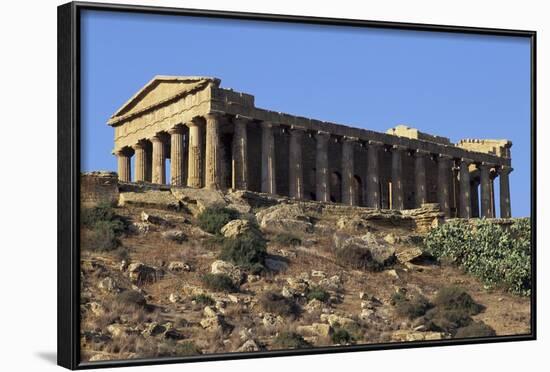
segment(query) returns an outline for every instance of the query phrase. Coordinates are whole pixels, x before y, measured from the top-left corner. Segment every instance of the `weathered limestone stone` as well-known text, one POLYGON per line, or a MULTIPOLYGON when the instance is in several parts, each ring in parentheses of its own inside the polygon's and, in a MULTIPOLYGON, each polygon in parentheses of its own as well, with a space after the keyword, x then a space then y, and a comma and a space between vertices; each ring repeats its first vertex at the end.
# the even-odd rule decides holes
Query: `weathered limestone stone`
POLYGON ((478 166, 480 171, 481 183, 481 217, 490 218, 494 217, 493 213, 491 197, 492 191, 492 181, 490 177, 490 165, 483 163, 478 166))
POLYGON ((273 134, 273 124, 270 122, 262 122, 262 144, 261 185, 261 191, 265 193, 276 194, 275 164, 275 144, 273 134))
POLYGON ((171 180, 170 184, 176 186, 183 186, 185 183, 185 152, 186 152, 184 140, 184 130, 180 127, 174 127, 169 131, 171 142, 170 166, 171 180))
POLYGON ((439 154, 438 161, 438 183, 437 187, 438 193, 438 202, 442 211, 446 217, 450 217, 450 198, 449 183, 450 170, 451 168, 450 163, 451 157, 447 155, 443 154, 439 154))
POLYGON ((127 182, 131 182, 131 156, 127 149, 122 149, 116 153, 118 161, 118 175, 119 181, 127 182))
POLYGON ((117 172, 90 172, 88 173, 82 173, 80 178, 81 204, 84 207, 92 207, 101 204, 117 205, 119 199, 118 180, 117 172))
POLYGON ((379 158, 379 152, 383 144, 381 142, 373 141, 369 141, 368 152, 368 165, 367 188, 367 206, 373 208, 380 208, 380 191, 379 158))
POLYGON ((248 148, 247 125, 250 119, 239 115, 234 120, 234 132, 232 148, 232 189, 246 190, 248 187, 248 170, 247 166, 248 152, 248 148))
POLYGON ((197 188, 201 187, 203 174, 202 173, 202 146, 203 142, 202 137, 202 124, 196 118, 186 124, 189 129, 189 142, 188 165, 188 173, 187 186, 197 188))
POLYGON ((141 182, 145 181, 146 175, 146 152, 145 145, 141 142, 137 142, 133 147, 135 154, 135 182, 141 182))
POLYGON ((350 205, 356 205, 357 203, 355 190, 353 185, 354 169, 354 145, 355 139, 351 138, 344 138, 342 145, 342 203, 350 205))
POLYGON ((500 206, 501 218, 511 218, 510 188, 509 181, 509 174, 513 169, 510 167, 502 167, 498 170, 499 172, 500 188, 500 206))
POLYGON ((316 143, 316 200, 326 202, 330 201, 330 184, 329 180, 328 157, 328 142, 330 137, 329 133, 320 131, 315 135, 316 143))
POLYGON ((163 141, 160 136, 155 136, 150 139, 153 145, 153 155, 152 178, 152 182, 158 184, 166 184, 166 150, 165 145, 163 141))
POLYGON ((205 182, 205 187, 209 189, 223 189, 224 170, 223 169, 223 151, 220 142, 220 122, 221 118, 219 113, 209 113, 205 115, 206 121, 206 152, 205 156, 206 160, 205 169, 206 167, 205 182))
POLYGON ((463 218, 469 218, 472 216, 471 209, 471 197, 470 193, 471 189, 470 180, 470 174, 469 167, 472 160, 461 158, 459 179, 460 183, 459 209, 460 217, 463 218))
POLYGON ((391 199, 392 203, 392 209, 400 210, 404 209, 404 203, 403 176, 402 161, 403 153, 405 149, 401 146, 393 146, 391 150, 392 152, 392 189, 391 187, 392 195, 391 199))
POLYGON ((417 150, 415 153, 415 188, 416 206, 420 207, 427 202, 426 175, 426 157, 429 155, 428 152, 421 150, 417 150))
POLYGON ((302 149, 302 143, 303 131, 296 129, 290 130, 289 155, 289 186, 290 196, 296 199, 302 199, 304 191, 303 176, 302 149))

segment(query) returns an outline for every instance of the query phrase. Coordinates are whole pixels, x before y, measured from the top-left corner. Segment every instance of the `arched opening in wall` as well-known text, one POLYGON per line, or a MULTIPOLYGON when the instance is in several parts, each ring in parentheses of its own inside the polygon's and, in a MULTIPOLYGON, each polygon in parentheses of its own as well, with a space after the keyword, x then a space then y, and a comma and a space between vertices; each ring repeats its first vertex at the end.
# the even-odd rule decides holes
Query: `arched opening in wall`
POLYGON ((330 199, 332 202, 341 203, 342 199, 341 198, 341 189, 342 177, 340 173, 336 171, 335 171, 331 173, 330 180, 330 199))
POLYGON ((357 176, 359 175, 354 175, 353 178, 353 183, 354 201, 353 205, 359 205, 357 206, 363 205, 363 189, 361 177, 357 176))

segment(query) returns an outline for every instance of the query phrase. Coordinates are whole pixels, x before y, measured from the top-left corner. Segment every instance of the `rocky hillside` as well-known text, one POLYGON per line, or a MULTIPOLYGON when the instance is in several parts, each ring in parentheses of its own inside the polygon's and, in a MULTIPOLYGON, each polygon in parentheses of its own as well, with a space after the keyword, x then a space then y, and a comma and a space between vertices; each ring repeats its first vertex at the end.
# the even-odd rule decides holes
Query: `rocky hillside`
POLYGON ((119 208, 101 207, 83 209, 81 268, 81 334, 82 360, 87 361, 313 347, 319 346, 424 340, 529 333, 529 299, 494 287, 489 288, 457 267, 439 263, 423 251, 424 233, 442 223, 441 215, 433 206, 405 212, 381 211, 312 202, 298 202, 246 192, 223 193, 203 190, 153 190, 127 185, 121 190, 119 208))

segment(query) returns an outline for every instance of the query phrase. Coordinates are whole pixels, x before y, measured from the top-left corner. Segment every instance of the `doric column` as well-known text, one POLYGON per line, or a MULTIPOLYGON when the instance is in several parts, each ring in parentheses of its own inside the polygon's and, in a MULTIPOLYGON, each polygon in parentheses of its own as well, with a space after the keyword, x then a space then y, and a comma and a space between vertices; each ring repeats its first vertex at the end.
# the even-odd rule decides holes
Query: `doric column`
POLYGON ((133 147, 135 154, 135 160, 134 164, 135 168, 135 182, 142 182, 146 180, 146 169, 147 171, 146 162, 146 152, 145 145, 141 142, 137 142, 133 147))
POLYGON ((460 185, 459 192, 459 217, 467 219, 472 217, 471 206, 471 189, 470 174, 469 167, 473 160, 462 158, 460 163, 459 178, 460 185))
POLYGON ((304 194, 303 175, 302 148, 302 144, 303 130, 295 128, 290 130, 289 153, 289 195, 296 199, 302 199, 304 194))
POLYGON ((153 137, 152 136, 151 141, 153 145, 152 174, 152 183, 157 184, 166 184, 166 152, 165 145, 162 139, 157 135, 153 137))
POLYGON ((381 142, 373 141, 368 141, 367 164, 367 181, 366 179, 367 187, 367 206, 373 208, 380 208, 380 183, 379 160, 379 153, 381 148, 383 144, 381 142))
POLYGON ((261 191, 265 193, 276 194, 275 155, 275 151, 273 131, 274 124, 266 121, 267 122, 262 122, 262 147, 261 162, 262 160, 261 168, 262 170, 261 175, 261 191))
POLYGON ((342 192, 342 203, 349 205, 357 205, 357 197, 353 182, 354 172, 354 147, 356 139, 352 138, 344 137, 342 145, 342 192))
POLYGON ((171 140, 170 167, 171 180, 170 184, 174 186, 181 186, 185 185, 185 174, 184 162, 185 158, 184 133, 183 129, 179 127, 175 127, 168 131, 171 140))
POLYGON ((416 203, 416 207, 419 208, 425 203, 427 202, 426 169, 426 158, 429 154, 428 152, 421 150, 417 150, 414 154, 415 158, 415 189, 416 203))
POLYGON ((479 204, 479 184, 480 184, 479 180, 475 179, 471 181, 471 190, 470 194, 471 198, 471 216, 474 217, 480 217, 479 204))
POLYGON ((185 124, 189 127, 188 171, 187 186, 196 188, 200 188, 202 185, 202 140, 202 129, 198 119, 197 119, 185 124))
POLYGON ((446 217, 450 217, 450 206, 449 177, 451 168, 450 162, 452 158, 450 156, 443 154, 439 154, 438 159, 438 202, 442 211, 446 217))
POLYGON ((404 209, 404 196, 402 174, 402 156, 405 149, 404 147, 395 145, 391 148, 392 156, 392 167, 391 171, 392 183, 392 209, 399 210, 404 209))
POLYGON ((316 143, 316 197, 317 201, 330 202, 330 182, 329 177, 328 154, 328 143, 330 136, 330 134, 326 132, 319 132, 315 135, 316 143))
POLYGON ((232 146, 232 188, 235 189, 246 190, 248 187, 248 177, 247 160, 248 156, 247 149, 247 125, 250 119, 237 115, 234 119, 234 130, 232 146))
POLYGON ((152 181, 152 145, 149 145, 149 142, 146 143, 145 154, 145 181, 151 183, 152 181))
POLYGON ((511 207, 510 194, 509 175, 513 168, 507 166, 503 166, 498 169, 499 174, 500 190, 500 218, 511 218, 511 207))
POLYGON ((493 218, 492 211, 492 199, 491 195, 492 191, 492 182, 490 176, 491 165, 483 163, 478 166, 480 171, 481 183, 481 217, 489 218, 493 218))
POLYGON ((209 113, 205 115, 206 123, 206 143, 205 166, 205 187, 209 189, 222 189, 223 187, 224 174, 223 165, 223 151, 221 147, 220 134, 220 125, 221 115, 218 113, 209 113))
POLYGON ((118 170, 118 179, 123 182, 131 182, 131 155, 127 149, 121 149, 116 154, 117 158, 118 170))

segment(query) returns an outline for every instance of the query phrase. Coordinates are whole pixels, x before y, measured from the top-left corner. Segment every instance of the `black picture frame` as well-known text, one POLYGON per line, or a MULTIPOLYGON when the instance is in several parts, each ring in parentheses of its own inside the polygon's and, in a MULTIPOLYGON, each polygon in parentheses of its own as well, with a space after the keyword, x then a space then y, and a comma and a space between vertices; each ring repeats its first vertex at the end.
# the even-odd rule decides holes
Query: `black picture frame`
POLYGON ((58 7, 58 254, 58 286, 57 355, 59 365, 71 369, 132 366, 267 357, 390 349, 472 344, 532 340, 536 339, 536 148, 536 32, 532 31, 440 25, 313 17, 206 10, 80 2, 71 2, 58 7), (331 25, 390 29, 521 37, 530 38, 531 48, 531 160, 532 280, 531 311, 531 333, 524 335, 502 336, 455 340, 447 340, 327 347, 278 351, 231 353, 182 357, 109 361, 81 363, 79 359, 80 351, 79 294, 80 282, 79 256, 80 162, 80 16, 82 10, 93 10, 117 12, 127 12, 168 15, 197 16, 201 17, 324 25, 331 25))

